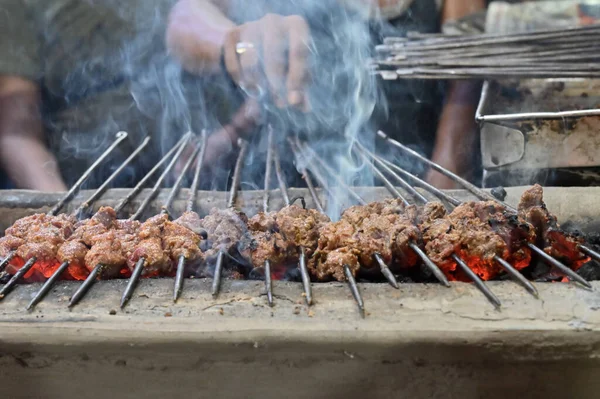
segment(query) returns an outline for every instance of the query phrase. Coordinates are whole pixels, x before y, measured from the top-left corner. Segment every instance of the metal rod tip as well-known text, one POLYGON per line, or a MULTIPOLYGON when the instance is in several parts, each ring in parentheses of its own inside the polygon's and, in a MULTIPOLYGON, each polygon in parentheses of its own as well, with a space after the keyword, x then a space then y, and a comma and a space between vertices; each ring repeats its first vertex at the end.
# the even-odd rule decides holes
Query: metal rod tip
POLYGON ((399 285, 394 275, 389 268, 385 262, 380 254, 375 254, 374 256, 380 267, 380 269, 382 273, 392 287, 396 289, 399 289, 399 285))
POLYGON ((349 266, 344 264, 344 270, 346 278, 352 294, 357 304, 361 317, 365 318, 365 309, 364 302, 361 295, 354 276, 349 266))
POLYGON ((33 309, 38 303, 42 301, 59 279, 69 266, 69 262, 63 262, 55 271, 49 279, 45 282, 41 288, 35 295, 27 307, 27 311, 33 309))
POLYGON ((221 280, 222 272, 224 258, 224 254, 221 250, 218 255, 217 258, 214 275, 213 277, 212 292, 213 299, 217 299, 220 291, 221 280))
POLYGON ((271 265, 270 261, 267 260, 264 264, 265 274, 265 285, 268 303, 270 307, 274 306, 273 294, 272 281, 271 269, 271 265))
POLYGON ((312 294, 312 290, 310 276, 306 263, 306 252, 304 247, 300 247, 300 254, 299 265, 301 273, 305 299, 307 306, 311 307, 313 303, 312 294))
POLYGON ((144 268, 145 262, 145 258, 140 258, 136 264, 134 270, 132 274, 125 290, 122 297, 120 304, 120 308, 123 309, 131 299, 136 288, 144 268))
POLYGON ((184 279, 184 272, 185 268, 186 260, 184 256, 180 256, 178 260, 177 270, 175 279, 175 283, 173 299, 174 303, 176 303, 180 297, 183 289, 184 279))
POLYGON ((459 268, 472 280, 475 285, 488 300, 492 304, 498 309, 502 308, 501 307, 501 302, 480 277, 468 267, 468 266, 461 258, 456 255, 452 255, 453 260, 454 260, 459 268))

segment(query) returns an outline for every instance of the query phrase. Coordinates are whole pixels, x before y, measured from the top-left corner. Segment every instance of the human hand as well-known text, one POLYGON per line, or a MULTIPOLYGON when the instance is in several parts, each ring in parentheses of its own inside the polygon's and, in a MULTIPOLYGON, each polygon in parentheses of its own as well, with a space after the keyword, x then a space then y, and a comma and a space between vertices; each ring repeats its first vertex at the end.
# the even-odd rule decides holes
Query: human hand
POLYGON ((243 24, 231 29, 227 32, 223 46, 224 66, 234 81, 252 97, 257 98, 268 94, 276 106, 280 108, 291 106, 307 112, 309 108, 309 102, 305 90, 305 86, 307 78, 307 58, 311 36, 309 26, 301 16, 284 16, 268 14, 259 20, 243 24))
MULTIPOLYGON (((249 134, 257 128, 261 113, 260 105, 254 100, 248 99, 235 114, 230 123, 208 136, 206 143, 206 148, 203 163, 203 167, 209 167, 218 165, 221 158, 233 152, 236 148, 239 139, 248 139, 249 134)), ((183 169, 189 158, 193 155, 196 142, 192 142, 187 146, 174 168, 174 175, 178 176, 182 173, 183 169)))

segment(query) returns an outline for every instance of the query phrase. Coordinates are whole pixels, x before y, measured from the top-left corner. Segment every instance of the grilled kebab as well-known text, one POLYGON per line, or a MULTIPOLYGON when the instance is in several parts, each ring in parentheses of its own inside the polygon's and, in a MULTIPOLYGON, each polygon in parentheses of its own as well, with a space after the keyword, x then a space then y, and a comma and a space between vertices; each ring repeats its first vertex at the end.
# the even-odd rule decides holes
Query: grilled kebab
POLYGON ((17 251, 8 272, 13 273, 34 255, 37 259, 36 270, 47 278, 64 261, 71 263, 64 277, 81 280, 98 264, 103 265, 103 278, 128 276, 138 260, 143 257, 146 261, 143 276, 171 276, 180 256, 184 257, 198 276, 211 276, 220 251, 238 262, 227 262, 224 272, 227 278, 244 278, 250 268, 262 267, 267 259, 271 262, 278 278, 278 269, 297 264, 301 246, 305 250, 311 275, 318 281, 345 280, 344 265, 348 265, 353 273, 374 271, 378 269, 377 254, 395 273, 418 265, 418 258, 408 244, 415 243, 442 269, 449 279, 465 280, 452 259, 453 254, 459 255, 484 280, 496 278, 502 270, 493 259, 498 256, 520 270, 530 265, 531 254, 527 243, 537 243, 548 253, 576 269, 588 259, 576 247, 583 241, 579 236, 562 232, 543 202, 541 186, 534 186, 523 195, 517 216, 495 202, 476 201, 463 203, 448 213, 442 203, 432 202, 422 207, 405 206, 398 200, 387 200, 349 208, 342 215, 339 221, 332 222, 324 214, 292 205, 275 212, 261 213, 250 219, 242 212, 231 209, 214 209, 204 218, 193 212, 187 212, 173 222, 165 215, 154 216, 143 223, 117 219, 113 208, 103 207, 90 219, 78 222, 71 216, 34 215, 18 220, 0 240, 0 256, 17 251))

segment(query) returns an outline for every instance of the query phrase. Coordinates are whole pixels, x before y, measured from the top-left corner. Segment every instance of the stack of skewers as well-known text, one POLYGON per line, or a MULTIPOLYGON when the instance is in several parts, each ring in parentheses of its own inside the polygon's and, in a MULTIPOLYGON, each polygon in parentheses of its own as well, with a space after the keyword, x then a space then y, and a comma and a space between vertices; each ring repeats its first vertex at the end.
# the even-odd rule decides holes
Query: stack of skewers
POLYGON ((477 79, 492 78, 496 79, 549 78, 600 78, 600 24, 569 29, 549 30, 526 33, 500 34, 482 34, 461 36, 432 34, 410 34, 405 37, 390 37, 385 39, 383 44, 376 47, 377 55, 372 61, 373 70, 385 79, 477 79))

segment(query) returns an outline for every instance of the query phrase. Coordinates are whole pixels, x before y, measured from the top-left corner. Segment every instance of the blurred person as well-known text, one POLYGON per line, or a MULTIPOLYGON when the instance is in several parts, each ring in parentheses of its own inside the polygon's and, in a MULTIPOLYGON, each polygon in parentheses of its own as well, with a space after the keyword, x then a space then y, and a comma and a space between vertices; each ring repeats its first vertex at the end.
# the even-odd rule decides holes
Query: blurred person
POLYGON ((0 4, 0 133, 0 164, 16 187, 46 191, 62 191, 75 182, 79 177, 110 144, 118 131, 128 131, 129 139, 112 153, 110 161, 103 163, 89 180, 88 186, 97 186, 116 169, 147 134, 152 137, 151 147, 136 159, 136 163, 119 176, 113 185, 125 187, 132 185, 151 168, 161 154, 175 143, 185 132, 210 127, 219 134, 211 135, 211 144, 215 149, 207 158, 231 148, 230 133, 252 128, 253 120, 250 105, 242 107, 239 98, 232 94, 230 103, 220 103, 214 115, 208 115, 208 104, 220 102, 220 93, 204 92, 205 78, 184 73, 176 60, 170 57, 165 42, 167 18, 176 0, 144 1, 51 0, 47 1, 3 0, 0 4))
MULTIPOLYGON (((335 30, 335 26, 324 27, 294 12, 294 3, 260 1, 253 5, 236 0, 129 1, 55 0, 40 2, 24 0, 4 0, 0 6, 0 49, 3 57, 0 61, 0 162, 17 187, 49 191, 64 190, 88 167, 120 129, 130 132, 130 142, 115 157, 125 158, 144 135, 156 136, 154 151, 141 159, 136 168, 115 184, 123 186, 132 183, 155 162, 158 153, 188 129, 198 130, 207 126, 216 132, 211 135, 207 159, 209 165, 234 146, 238 138, 256 128, 260 114, 259 104, 240 95, 240 86, 248 93, 267 82, 267 90, 278 108, 326 113, 313 108, 305 87, 309 78, 308 65, 311 37, 317 29, 335 30), (179 62, 186 71, 178 69, 179 62)), ((474 121, 461 118, 467 111, 465 93, 470 92, 459 83, 450 89, 446 110, 442 115, 434 159, 455 171, 464 172, 454 149, 461 144, 459 131, 474 121)), ((393 2, 394 12, 384 14, 393 22, 385 26, 410 26, 434 32, 438 21, 434 0, 393 2), (422 26, 425 19, 432 25, 422 26)), ((443 18, 456 18, 480 6, 465 0, 447 0, 442 9, 443 18)), ((99 170, 96 181, 102 180, 119 164, 115 160, 99 170)), ((430 175, 430 180, 446 185, 438 176, 430 175)), ((323 1, 321 8, 333 6, 333 2, 323 1)), ((390 1, 375 5, 390 6, 390 1)))
MULTIPOLYGON (((172 13, 168 36, 172 50, 190 71, 216 70, 218 64, 220 49, 224 49, 225 67, 236 83, 252 86, 262 77, 266 77, 270 90, 279 105, 292 104, 307 109, 310 102, 303 90, 303 84, 309 75, 306 70, 306 43, 310 38, 310 26, 298 16, 285 16, 273 14, 255 16, 256 20, 249 23, 237 25, 230 16, 236 11, 247 15, 246 9, 233 1, 180 0, 172 13), (237 59, 235 46, 240 42, 252 42, 254 46, 237 59), (282 58, 282 48, 289 48, 289 60, 282 58), (285 76, 286 62, 290 63, 285 76)), ((381 129, 405 143, 414 146, 443 166, 463 176, 469 176, 472 167, 476 126, 474 119, 480 84, 473 82, 453 82, 448 85, 445 103, 442 110, 442 93, 437 82, 417 81, 400 81, 382 84, 385 99, 376 110, 372 120, 374 129, 381 129)), ((436 0, 338 0, 343 4, 360 11, 370 20, 371 31, 375 44, 387 36, 403 35, 410 31, 433 33, 439 32, 441 23, 454 20, 485 9, 485 0, 446 0, 440 5, 436 0)), ((431 170, 426 176, 429 181, 441 188, 454 188, 456 183, 431 170)), ((271 7, 275 14, 282 8, 271 7)))

